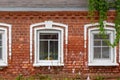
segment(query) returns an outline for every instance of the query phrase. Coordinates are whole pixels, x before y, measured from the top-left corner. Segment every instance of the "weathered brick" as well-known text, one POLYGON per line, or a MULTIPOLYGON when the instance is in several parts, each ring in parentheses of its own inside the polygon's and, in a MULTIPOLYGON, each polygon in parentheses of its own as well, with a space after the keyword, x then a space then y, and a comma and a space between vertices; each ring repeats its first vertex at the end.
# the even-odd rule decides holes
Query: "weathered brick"
MULTIPOLYGON (((76 71, 74 72, 79 72, 79 70, 82 72, 86 73, 90 72, 88 73, 118 73, 120 69, 120 66, 114 67, 89 67, 86 65, 88 61, 88 48, 85 49, 84 46, 84 25, 90 23, 90 19, 88 18, 87 17, 87 11, 71 11, 73 12, 66 11, 60 12, 0 12, 0 22, 5 23, 11 24, 12 26, 12 59, 8 61, 8 63, 9 65, 1 70, 0 71, 0 75, 6 76, 13 75, 23 74, 24 75, 32 75, 38 73, 48 73, 52 72, 48 70, 48 67, 37 67, 39 68, 33 67, 33 63, 30 63, 30 25, 36 23, 43 22, 49 20, 51 20, 55 22, 66 24, 68 25, 69 32, 68 41, 68 45, 65 45, 64 43, 64 49, 66 49, 66 46, 68 50, 67 57, 65 53, 64 55, 64 59, 65 63, 64 67, 51 67, 53 73, 56 70, 60 69, 60 71, 64 72, 68 72, 72 73, 72 69, 76 67, 76 71), (81 51, 81 55, 80 53, 81 51), (74 62, 75 60, 75 64, 74 62)), ((108 15, 108 22, 113 22, 114 16, 115 16, 115 12, 110 11, 108 15)), ((96 15, 95 21, 97 22, 98 20, 98 16, 96 15)), ((117 61, 118 63, 118 59, 119 57, 117 57, 117 61)), ((34 54, 33 56, 33 61, 34 59, 34 54)), ((118 56, 118 54, 116 55, 118 56)), ((118 53, 118 50, 117 51, 118 53)))

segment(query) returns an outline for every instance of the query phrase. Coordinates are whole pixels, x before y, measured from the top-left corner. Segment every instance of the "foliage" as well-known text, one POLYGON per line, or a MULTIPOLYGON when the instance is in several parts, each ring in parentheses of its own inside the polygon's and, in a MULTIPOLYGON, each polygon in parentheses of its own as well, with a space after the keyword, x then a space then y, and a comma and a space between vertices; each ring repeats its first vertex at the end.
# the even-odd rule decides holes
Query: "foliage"
POLYGON ((110 43, 110 41, 107 41, 107 42, 110 46, 114 47, 119 43, 120 37, 120 21, 119 23, 120 19, 120 0, 89 0, 89 15, 91 19, 92 22, 94 19, 95 13, 97 10, 99 17, 99 24, 101 25, 98 26, 100 31, 100 34, 104 35, 102 36, 105 37, 105 35, 104 22, 107 18, 107 15, 108 11, 112 8, 113 10, 114 8, 116 12, 116 16, 114 21, 115 23, 116 37, 114 41, 114 43, 110 43))
POLYGON ((37 74, 35 77, 38 79, 43 80, 53 80, 47 75, 37 74))
POLYGON ((94 79, 97 80, 104 80, 104 77, 102 76, 98 76, 94 79))
POLYGON ((116 79, 119 80, 120 80, 120 76, 119 78, 116 79))
MULTIPOLYGON (((36 74, 36 75, 28 77, 25 77, 21 75, 18 75, 15 80, 73 80, 73 78, 66 77, 60 78, 53 78, 55 77, 51 78, 50 76, 43 74, 36 74)), ((74 80, 76 80, 75 78, 74 80)), ((2 78, 2 80, 3 80, 3 79, 2 78)))
MULTIPOLYGON (((14 79, 15 78, 10 79, 12 78, 9 79, 9 78, 0 77, 0 80, 86 80, 86 77, 88 76, 82 75, 84 74, 80 75, 76 74, 72 76, 71 76, 67 74, 65 75, 64 73, 61 77, 61 74, 58 75, 54 74, 37 74, 28 76, 24 76, 20 74, 21 75, 19 75, 14 79)), ((91 76, 90 80, 104 80, 109 79, 120 80, 120 77, 119 76, 115 77, 116 76, 110 76, 108 79, 108 76, 103 75, 105 76, 99 75, 93 75, 95 76, 91 76)))
POLYGON ((23 80, 23 76, 21 74, 17 76, 16 80, 23 80))

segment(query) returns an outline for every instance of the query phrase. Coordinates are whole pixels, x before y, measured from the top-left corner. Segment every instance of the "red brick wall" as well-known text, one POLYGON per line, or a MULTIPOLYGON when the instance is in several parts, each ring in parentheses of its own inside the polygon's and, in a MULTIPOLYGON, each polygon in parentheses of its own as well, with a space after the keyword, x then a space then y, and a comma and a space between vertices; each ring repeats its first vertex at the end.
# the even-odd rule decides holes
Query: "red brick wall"
MULTIPOLYGON (((92 73, 100 73, 98 72, 107 73, 116 73, 120 72, 120 68, 119 66, 115 67, 88 67, 87 65, 88 59, 87 55, 88 56, 87 49, 84 48, 84 25, 90 23, 90 18, 87 18, 88 15, 86 11, 66 12, 62 12, 63 11, 59 12, 0 12, 0 22, 5 23, 7 23, 12 25, 12 57, 11 61, 9 58, 8 63, 9 65, 6 67, 0 70, 0 75, 3 76, 15 76, 19 74, 28 75, 30 75, 38 73, 50 73, 67 72, 72 73, 72 69, 75 69, 75 72, 92 73), (50 69, 47 68, 49 67, 33 67, 33 65, 30 61, 30 33, 29 35, 30 29, 30 25, 36 23, 47 21, 49 20, 54 21, 54 22, 66 24, 69 26, 68 31, 69 36, 68 37, 68 51, 67 56, 63 56, 65 57, 64 63, 65 61, 65 65, 62 67, 50 67, 50 69)), ((115 14, 114 12, 109 12, 108 15, 108 22, 113 22, 113 21, 115 14)), ((98 17, 96 14, 95 19, 96 22, 98 18, 98 17)), ((118 56, 117 58, 117 63, 118 61, 118 56)))

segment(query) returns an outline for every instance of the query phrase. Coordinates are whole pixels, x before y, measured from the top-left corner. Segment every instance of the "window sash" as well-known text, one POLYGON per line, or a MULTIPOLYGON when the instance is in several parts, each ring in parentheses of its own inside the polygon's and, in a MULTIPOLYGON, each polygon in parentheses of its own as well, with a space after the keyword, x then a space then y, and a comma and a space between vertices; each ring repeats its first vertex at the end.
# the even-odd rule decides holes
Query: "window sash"
POLYGON ((0 59, 2 62, 3 58, 3 48, 4 44, 3 46, 4 39, 3 41, 4 37, 3 39, 4 35, 3 37, 3 31, 0 31, 0 59))
POLYGON ((97 34, 93 34, 93 47, 92 45, 93 49, 93 58, 95 59, 110 59, 110 50, 109 52, 110 48, 106 43, 105 47, 103 43, 105 40, 109 40, 110 41, 110 39, 109 39, 110 35, 108 34, 105 35, 108 36, 109 36, 107 39, 101 38, 100 40, 100 37, 95 38, 96 35, 99 36, 98 32, 97 34), (108 48, 106 56, 106 58, 105 57, 105 53, 103 51, 105 50, 102 50, 106 48, 107 49, 108 48), (97 40, 99 43, 99 45, 98 43, 96 47, 95 43, 97 40), (97 48, 98 51, 96 51, 97 48))
POLYGON ((60 61, 60 31, 56 31, 52 30, 53 31, 39 31, 38 34, 38 44, 40 44, 40 41, 44 41, 48 42, 48 54, 47 52, 48 56, 48 59, 42 59, 44 60, 40 59, 40 52, 39 54, 40 50, 40 46, 38 46, 38 59, 37 57, 39 63, 40 62, 50 62, 48 61, 56 62, 60 61), (57 58, 58 59, 52 59, 54 60, 50 59, 49 55, 50 53, 50 48, 51 50, 50 45, 50 41, 56 42, 57 40, 58 44, 58 48, 57 55, 58 53, 57 58), (53 33, 58 34, 58 39, 40 39, 40 34, 42 33, 53 33))
POLYGON ((52 41, 52 40, 43 41, 43 40, 39 42, 40 49, 39 49, 39 55, 40 55, 40 57, 39 60, 42 60, 41 58, 42 55, 41 55, 41 51, 44 50, 46 48, 48 49, 46 50, 47 52, 45 52, 43 51, 43 56, 46 53, 47 54, 47 57, 44 59, 43 60, 52 60, 53 59, 53 60, 57 60, 55 58, 53 58, 54 56, 51 53, 55 54, 56 53, 58 57, 58 40, 55 41, 52 41), (42 44, 42 42, 46 42, 47 43, 47 46, 42 45, 43 46, 43 48, 41 48, 41 44, 42 44), (54 46, 51 48, 52 45, 51 42, 56 43, 57 42, 57 44, 55 44, 55 45, 53 44, 54 46), (51 51, 51 49, 54 49, 54 51, 51 51), (57 49, 55 49, 55 46, 57 47, 57 49), (55 50, 57 50, 57 52, 55 50), (54 53, 54 52, 56 52, 54 53), (57 45, 57 46, 56 45, 57 45), (51 57, 50 57, 51 56, 51 57))
MULTIPOLYGON (((101 45, 99 46, 95 46, 94 43, 96 41, 101 41, 101 39, 94 39, 94 35, 99 34, 99 31, 91 31, 90 35, 91 33, 91 43, 90 44, 91 48, 90 46, 91 52, 91 60, 94 61, 104 60, 105 61, 109 61, 113 60, 113 51, 114 49, 110 47, 105 45, 105 47, 101 42, 101 45), (94 48, 101 48, 99 49, 104 48, 106 48, 109 47, 109 51, 107 51, 111 53, 108 54, 109 58, 105 58, 99 57, 101 58, 95 58, 94 55, 94 48)), ((113 42, 113 32, 111 31, 106 31, 106 34, 110 36, 109 37, 110 42, 113 42)), ((99 55, 103 55, 103 54, 101 49, 101 54, 99 55)), ((106 40, 106 39, 102 39, 102 41, 106 40)), ((107 40, 108 40, 109 39, 107 39, 107 40)))
POLYGON ((95 47, 93 49, 94 52, 93 52, 93 57, 94 59, 111 59, 110 54, 112 53, 110 52, 110 47, 95 47), (105 48, 108 49, 106 52, 108 53, 106 55, 103 49, 105 49, 105 48), (100 50, 97 50, 98 51, 97 54, 95 53, 95 48, 100 50), (99 54, 98 54, 99 53, 99 54), (96 56, 95 55, 96 55, 96 56), (97 55, 98 55, 98 56, 97 55), (97 56, 97 57, 96 57, 97 56))

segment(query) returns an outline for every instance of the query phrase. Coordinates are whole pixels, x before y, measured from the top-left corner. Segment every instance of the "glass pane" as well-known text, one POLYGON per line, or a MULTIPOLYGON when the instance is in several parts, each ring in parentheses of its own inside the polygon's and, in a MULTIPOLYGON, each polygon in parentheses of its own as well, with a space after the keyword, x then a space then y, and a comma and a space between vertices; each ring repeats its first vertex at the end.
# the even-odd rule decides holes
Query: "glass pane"
POLYGON ((40 50, 39 48, 40 52, 39 50, 39 57, 40 55, 39 59, 42 60, 48 60, 48 41, 40 41, 40 45, 39 43, 40 47, 39 45, 40 50))
POLYGON ((94 58, 100 59, 101 57, 101 48, 99 47, 94 47, 94 58))
POLYGON ((102 39, 102 35, 96 34, 94 35, 94 39, 102 39))
POLYGON ((106 34, 104 38, 103 35, 98 34, 94 34, 94 39, 109 39, 109 34, 106 34))
POLYGON ((40 39, 58 39, 58 33, 40 33, 40 39))
POLYGON ((109 40, 109 34, 106 34, 104 38, 109 40))
POLYGON ((58 60, 58 41, 50 41, 50 54, 49 59, 52 60, 58 60))
POLYGON ((2 34, 0 34, 0 40, 2 40, 2 34))
POLYGON ((0 34, 0 46, 2 46, 2 34, 0 34))
POLYGON ((94 46, 101 46, 101 41, 94 41, 94 46))
POLYGON ((2 48, 0 48, 0 59, 2 59, 2 48))
POLYGON ((2 41, 0 41, 0 48, 2 45, 2 41))
POLYGON ((109 56, 110 52, 110 48, 108 47, 103 47, 102 50, 102 58, 110 58, 110 54, 109 56))
POLYGON ((108 45, 107 41, 103 40, 102 42, 102 46, 108 46, 108 45))

